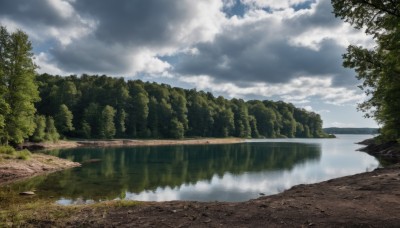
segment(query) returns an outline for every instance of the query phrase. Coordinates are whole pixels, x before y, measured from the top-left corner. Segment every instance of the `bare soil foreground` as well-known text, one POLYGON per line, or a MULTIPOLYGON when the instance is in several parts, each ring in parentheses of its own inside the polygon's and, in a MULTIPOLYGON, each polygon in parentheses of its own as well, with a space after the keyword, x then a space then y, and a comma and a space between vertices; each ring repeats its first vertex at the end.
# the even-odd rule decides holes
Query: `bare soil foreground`
POLYGON ((238 138, 203 138, 199 139, 194 139, 172 140, 138 140, 124 139, 102 140, 87 140, 65 141, 61 141, 54 143, 30 143, 32 142, 25 143, 23 147, 32 150, 41 150, 58 149, 65 148, 88 147, 120 147, 143 146, 150 146, 173 145, 193 145, 216 144, 226 144, 239 143, 244 141, 244 139, 238 138))
POLYGON ((79 163, 69 161, 52 156, 41 154, 32 154, 28 160, 14 159, 5 159, 0 162, 0 185, 6 184, 6 183, 25 178, 43 174, 57 171, 62 170, 69 168, 80 166, 79 163))
POLYGON ((400 227, 400 164, 388 168, 380 169, 369 172, 308 185, 299 185, 277 195, 263 197, 242 203, 202 202, 175 201, 162 203, 152 202, 114 201, 91 205, 71 206, 61 206, 48 203, 39 204, 35 203, 18 207, 18 211, 12 209, 2 211, 5 226, 18 225, 29 227, 315 227, 400 227))

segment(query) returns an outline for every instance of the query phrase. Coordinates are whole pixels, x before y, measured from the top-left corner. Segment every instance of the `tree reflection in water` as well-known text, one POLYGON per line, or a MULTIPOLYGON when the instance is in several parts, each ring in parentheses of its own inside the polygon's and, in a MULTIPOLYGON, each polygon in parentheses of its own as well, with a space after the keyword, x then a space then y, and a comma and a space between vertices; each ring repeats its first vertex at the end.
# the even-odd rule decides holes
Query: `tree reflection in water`
POLYGON ((287 143, 242 143, 241 144, 215 145, 143 147, 121 148, 83 148, 51 151, 49 154, 83 163, 82 167, 51 174, 45 177, 38 177, 15 184, 11 187, 16 190, 27 189, 36 189, 39 196, 61 198, 74 200, 79 199, 83 201, 90 200, 99 201, 120 198, 125 198, 127 192, 137 194, 144 191, 153 191, 158 188, 168 187, 173 188, 188 184, 195 184, 200 181, 209 181, 215 176, 221 177, 227 173, 237 176, 247 173, 253 173, 269 171, 278 171, 291 170, 297 165, 307 162, 318 161, 321 156, 321 147, 317 144, 287 143))

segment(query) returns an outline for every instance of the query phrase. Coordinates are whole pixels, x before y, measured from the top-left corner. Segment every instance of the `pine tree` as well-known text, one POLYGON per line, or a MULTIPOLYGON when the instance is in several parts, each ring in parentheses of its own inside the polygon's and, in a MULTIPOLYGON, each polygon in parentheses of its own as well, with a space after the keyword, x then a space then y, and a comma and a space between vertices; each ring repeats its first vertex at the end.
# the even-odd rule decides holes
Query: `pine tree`
POLYGON ((34 102, 39 101, 39 97, 38 88, 35 79, 35 72, 36 66, 33 62, 33 58, 32 47, 27 35, 23 31, 19 30, 11 34, 8 33, 5 27, 0 26, 0 94, 1 98, 0 105, 0 130, 1 143, 6 144, 18 144, 22 143, 24 139, 31 135, 35 129, 34 117, 36 110, 34 106, 34 102))

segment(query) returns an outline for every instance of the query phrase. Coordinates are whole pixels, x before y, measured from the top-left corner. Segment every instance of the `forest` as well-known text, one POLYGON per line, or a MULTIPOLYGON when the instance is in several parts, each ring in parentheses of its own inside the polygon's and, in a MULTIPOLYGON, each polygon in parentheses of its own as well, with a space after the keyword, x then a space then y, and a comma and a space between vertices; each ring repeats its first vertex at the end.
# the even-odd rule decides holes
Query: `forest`
POLYGON ((290 104, 282 102, 234 99, 228 100, 221 96, 217 97, 208 92, 176 88, 168 85, 118 78, 85 74, 79 77, 75 75, 65 77, 43 74, 37 76, 38 87, 41 100, 35 104, 37 111, 35 118, 36 129, 30 139, 34 141, 57 140, 59 137, 97 139, 126 138, 168 138, 179 139, 187 137, 231 137, 252 138, 299 137, 303 138, 318 137, 328 137, 322 130, 322 120, 318 114, 297 108, 290 104))

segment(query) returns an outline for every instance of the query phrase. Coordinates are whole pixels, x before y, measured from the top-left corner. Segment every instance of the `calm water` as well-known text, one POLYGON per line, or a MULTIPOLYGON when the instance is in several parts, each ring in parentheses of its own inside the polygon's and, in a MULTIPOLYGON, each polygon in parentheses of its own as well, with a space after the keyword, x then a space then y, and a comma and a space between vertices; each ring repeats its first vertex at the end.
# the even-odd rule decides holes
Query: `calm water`
POLYGON ((38 197, 50 197, 62 204, 71 204, 118 199, 127 199, 147 201, 189 200, 206 201, 242 201, 259 197, 260 193, 268 195, 277 193, 289 188, 294 185, 305 183, 313 183, 338 177, 367 171, 379 167, 379 161, 365 153, 354 151, 361 146, 353 143, 372 137, 368 135, 338 135, 338 139, 278 139, 250 140, 246 143, 225 145, 138 147, 130 148, 79 149, 57 150, 49 153, 60 157, 83 163, 81 167, 30 179, 10 186, 16 191, 26 191, 35 189, 38 197))

